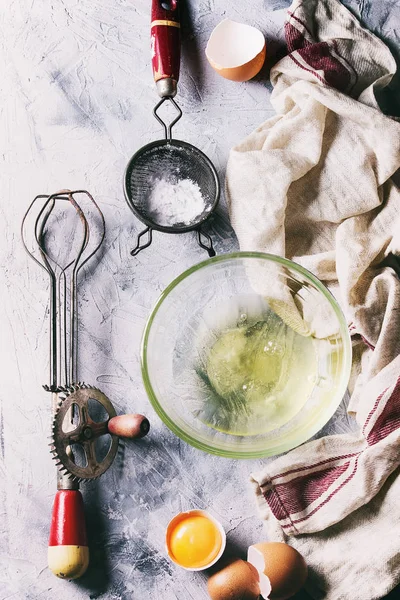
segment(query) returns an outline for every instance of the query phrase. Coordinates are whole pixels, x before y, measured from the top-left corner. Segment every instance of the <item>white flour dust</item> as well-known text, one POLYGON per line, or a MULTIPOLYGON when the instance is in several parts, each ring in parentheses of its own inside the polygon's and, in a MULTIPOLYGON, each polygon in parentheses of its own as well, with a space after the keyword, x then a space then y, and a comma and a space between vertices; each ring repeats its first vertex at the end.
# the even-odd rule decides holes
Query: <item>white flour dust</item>
POLYGON ((184 223, 188 225, 192 225, 204 211, 206 202, 200 190, 199 185, 190 179, 184 179, 175 181, 171 181, 166 179, 155 179, 152 190, 148 198, 147 210, 150 218, 160 225, 171 226, 184 223))

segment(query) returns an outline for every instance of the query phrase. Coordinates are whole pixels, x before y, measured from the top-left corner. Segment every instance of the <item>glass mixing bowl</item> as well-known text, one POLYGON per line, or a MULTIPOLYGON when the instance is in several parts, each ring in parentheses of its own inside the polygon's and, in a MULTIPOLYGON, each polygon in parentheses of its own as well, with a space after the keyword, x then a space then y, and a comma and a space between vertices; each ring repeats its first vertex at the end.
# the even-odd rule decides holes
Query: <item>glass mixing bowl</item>
POLYGON ((142 343, 142 372, 145 386, 153 407, 166 425, 183 440, 196 447, 213 454, 235 458, 251 458, 276 455, 297 446, 311 437, 331 418, 341 401, 347 387, 351 364, 351 343, 345 319, 335 299, 318 279, 301 266, 280 257, 261 253, 240 252, 209 259, 189 269, 173 281, 160 297, 146 325, 142 343))

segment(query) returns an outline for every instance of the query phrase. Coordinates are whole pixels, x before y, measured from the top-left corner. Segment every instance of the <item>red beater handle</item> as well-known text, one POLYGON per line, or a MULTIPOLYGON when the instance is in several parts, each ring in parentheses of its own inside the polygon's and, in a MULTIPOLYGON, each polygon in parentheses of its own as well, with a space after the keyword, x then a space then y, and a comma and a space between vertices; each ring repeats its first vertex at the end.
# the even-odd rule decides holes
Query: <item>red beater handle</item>
MULTIPOLYGON (((79 489, 59 489, 56 494, 54 502, 50 532, 48 552, 48 564, 51 571, 60 578, 69 579, 76 579, 84 574, 89 564, 89 552, 86 531, 83 499, 79 489)), ((109 433, 123 437, 133 439, 143 438, 149 431, 151 425, 145 416, 138 414, 130 414, 113 417, 104 425, 109 433)))
POLYGON ((76 579, 85 573, 89 563, 89 550, 87 540, 83 500, 82 496, 79 490, 62 489, 57 491, 54 502, 50 532, 48 552, 48 564, 51 571, 60 578, 69 579, 76 579))
POLYGON ((157 85, 158 94, 162 97, 172 97, 176 94, 180 68, 180 48, 181 44, 180 35, 180 0, 152 0, 151 23, 151 33, 152 63, 154 79, 157 85))

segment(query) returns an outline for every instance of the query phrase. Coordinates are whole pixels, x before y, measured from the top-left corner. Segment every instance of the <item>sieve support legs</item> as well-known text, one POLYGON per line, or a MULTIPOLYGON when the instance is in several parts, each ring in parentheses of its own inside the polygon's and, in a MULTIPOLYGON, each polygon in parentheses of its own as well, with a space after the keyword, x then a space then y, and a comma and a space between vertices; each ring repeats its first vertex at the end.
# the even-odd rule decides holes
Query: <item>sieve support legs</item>
MULTIPOLYGON (((131 256, 135 256, 144 249, 150 246, 152 242, 153 234, 153 227, 148 227, 138 234, 137 243, 134 249, 130 251, 131 256)), ((207 251, 209 257, 213 257, 216 254, 214 249, 212 240, 209 234, 199 228, 195 231, 197 231, 197 239, 199 246, 203 249, 207 251)))
POLYGON ((150 246, 152 242, 152 227, 148 227, 140 233, 137 238, 137 244, 135 248, 131 251, 131 256, 135 256, 141 251, 146 248, 150 246), (145 243, 141 244, 142 241, 142 237, 147 235, 147 240, 145 243))
POLYGON ((198 243, 200 247, 207 251, 209 257, 213 257, 216 255, 210 235, 200 229, 197 229, 197 235, 198 243))

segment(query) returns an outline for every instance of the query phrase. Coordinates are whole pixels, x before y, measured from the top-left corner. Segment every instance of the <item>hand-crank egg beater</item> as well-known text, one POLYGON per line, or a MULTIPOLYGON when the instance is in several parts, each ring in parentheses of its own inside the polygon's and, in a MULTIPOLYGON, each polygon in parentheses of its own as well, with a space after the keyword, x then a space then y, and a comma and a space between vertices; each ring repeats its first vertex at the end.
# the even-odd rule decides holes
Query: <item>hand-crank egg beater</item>
POLYGON ((105 237, 105 222, 102 212, 91 195, 85 191, 63 190, 51 195, 39 195, 32 202, 23 219, 21 230, 24 246, 29 254, 49 275, 50 365, 50 383, 43 388, 52 395, 52 427, 50 449, 57 468, 57 492, 53 508, 48 553, 49 568, 59 577, 69 579, 79 578, 86 570, 89 563, 89 554, 84 517, 83 500, 79 489, 80 483, 98 478, 110 467, 117 453, 119 437, 140 438, 148 433, 150 425, 146 417, 137 414, 117 416, 115 408, 105 394, 96 387, 81 381, 77 378, 78 294, 78 283, 83 267, 99 249, 105 237), (67 212, 69 225, 72 217, 73 226, 68 237, 59 222, 64 222, 67 228, 67 212), (56 239, 54 233, 57 228, 63 239, 56 239))

